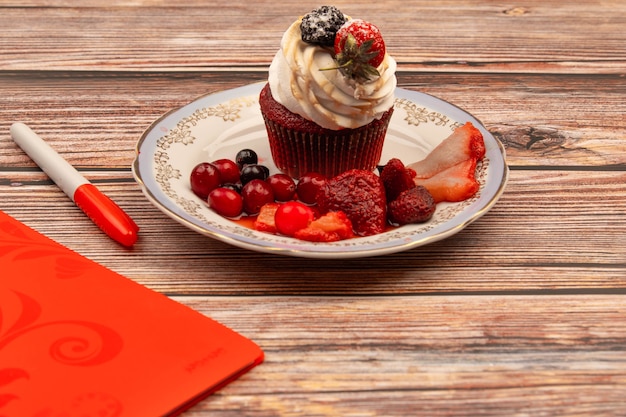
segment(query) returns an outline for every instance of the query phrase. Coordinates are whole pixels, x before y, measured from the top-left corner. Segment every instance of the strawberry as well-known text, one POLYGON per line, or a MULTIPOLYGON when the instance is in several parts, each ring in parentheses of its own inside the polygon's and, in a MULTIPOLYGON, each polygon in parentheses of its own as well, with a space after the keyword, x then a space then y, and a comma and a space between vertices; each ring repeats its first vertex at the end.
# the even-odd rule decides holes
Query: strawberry
POLYGON ((281 204, 277 203, 267 203, 261 207, 260 211, 254 223, 253 227, 255 230, 270 233, 276 233, 277 231, 275 221, 275 214, 281 204))
POLYGON ((471 122, 467 122, 466 124, 458 128, 448 137, 442 142, 423 160, 409 165, 408 167, 414 169, 417 174, 417 178, 429 178, 442 171, 468 159, 481 160, 485 154, 485 147, 482 134, 471 122))
POLYGON ((331 242, 350 238, 354 236, 351 222, 345 213, 341 211, 331 211, 311 222, 307 227, 299 230, 295 233, 294 237, 302 240, 318 242, 331 242))
POLYGON ((479 184, 475 178, 475 172, 477 161, 474 159, 468 159, 442 171, 427 179, 415 179, 415 183, 424 187, 430 192, 437 203, 442 201, 457 202, 465 200, 473 196, 479 190, 479 184))
POLYGON ((407 167, 415 170, 416 174, 414 181, 416 185, 421 185, 428 189, 437 203, 442 201, 455 202, 462 201, 473 196, 480 188, 475 176, 476 163, 483 158, 486 152, 482 134, 470 121, 465 124, 458 128, 421 161, 411 164, 407 167))
POLYGON ((335 37, 334 45, 335 57, 340 71, 348 77, 359 80, 367 80, 380 75, 377 69, 384 59, 386 50, 385 44, 380 31, 376 26, 371 23, 358 19, 354 19, 346 22, 338 31, 335 37))
POLYGON ((415 174, 413 171, 405 167, 403 163, 397 158, 390 159, 382 170, 380 176, 385 188, 388 203, 394 200, 404 191, 414 187, 413 178, 415 174))
POLYGON ((432 216, 436 208, 436 204, 432 196, 427 189, 422 186, 416 186, 402 192, 399 196, 390 203, 388 207, 388 215, 391 222, 400 225, 414 223, 420 223, 428 221, 432 216))
POLYGON ((383 232, 386 226, 387 206, 384 186, 381 179, 371 171, 354 169, 338 175, 328 180, 320 189, 317 196, 317 204, 322 213, 333 211, 343 211, 352 223, 355 234, 362 236, 368 236, 383 232))

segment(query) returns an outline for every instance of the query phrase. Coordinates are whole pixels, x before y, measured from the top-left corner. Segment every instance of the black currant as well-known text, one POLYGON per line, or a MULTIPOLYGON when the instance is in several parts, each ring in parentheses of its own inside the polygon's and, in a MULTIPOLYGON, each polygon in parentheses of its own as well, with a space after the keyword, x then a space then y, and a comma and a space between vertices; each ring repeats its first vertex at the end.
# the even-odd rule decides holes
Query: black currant
POLYGON ((263 180, 267 179, 269 176, 269 168, 263 165, 255 164, 250 165, 246 165, 242 168, 240 178, 242 184, 244 185, 254 179, 258 179, 263 180))
POLYGON ((240 170, 244 168, 244 166, 249 165, 258 164, 258 156, 254 150, 248 149, 243 149, 238 152, 236 156, 236 160, 235 161, 238 166, 240 170))

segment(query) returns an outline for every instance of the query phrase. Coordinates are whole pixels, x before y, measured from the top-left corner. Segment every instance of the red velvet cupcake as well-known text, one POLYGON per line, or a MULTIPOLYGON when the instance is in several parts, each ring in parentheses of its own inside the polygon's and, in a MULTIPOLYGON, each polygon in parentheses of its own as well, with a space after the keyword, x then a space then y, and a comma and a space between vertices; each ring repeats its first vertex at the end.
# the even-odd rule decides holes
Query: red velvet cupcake
POLYGON ((284 106, 275 101, 267 84, 262 90, 259 100, 266 127, 273 160, 278 169, 296 179, 308 172, 318 172, 330 178, 351 169, 374 170, 379 162, 388 125, 393 111, 393 107, 383 114, 383 118, 375 120, 364 126, 354 129, 331 130, 323 128, 315 123, 287 110, 284 106))
POLYGON ((330 178, 351 169, 374 170, 379 162, 388 125, 393 112, 394 93, 396 84, 395 61, 387 54, 379 31, 373 24, 359 20, 350 20, 333 6, 322 6, 293 23, 283 36, 281 46, 270 67, 268 84, 261 91, 259 102, 266 127, 273 160, 278 169, 296 179, 308 172, 318 172, 330 178))

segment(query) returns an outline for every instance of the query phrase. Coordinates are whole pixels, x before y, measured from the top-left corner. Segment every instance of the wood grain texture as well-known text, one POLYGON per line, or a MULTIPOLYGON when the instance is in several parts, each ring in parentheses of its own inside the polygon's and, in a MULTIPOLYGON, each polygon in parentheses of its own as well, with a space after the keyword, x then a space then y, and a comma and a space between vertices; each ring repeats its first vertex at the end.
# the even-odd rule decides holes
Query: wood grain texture
MULTIPOLYGON (((0 84, 8 97, 0 109, 0 155, 5 166, 35 166, 11 141, 8 132, 11 123, 19 120, 27 123, 71 162, 80 167, 128 168, 135 156, 135 146, 142 133, 158 118, 169 110, 183 106, 199 96, 266 80, 268 72, 153 73, 78 73, 70 77, 64 72, 0 72, 0 84)), ((428 93, 455 104, 477 117, 507 148, 507 164, 514 166, 601 166, 626 167, 626 146, 623 140, 626 126, 626 82, 622 76, 541 75, 430 74, 399 72, 398 79, 400 87, 428 93)))
POLYGON ((249 252, 202 236, 173 221, 151 205, 132 182, 112 182, 121 179, 119 175, 87 175, 130 214, 142 229, 140 240, 132 251, 123 251, 98 230, 53 184, 39 185, 32 177, 46 181, 41 175, 30 174, 12 178, 10 184, 0 188, 0 200, 5 211, 82 254, 156 290, 171 294, 244 294, 248 295, 281 294, 369 294, 546 291, 562 290, 586 293, 598 291, 626 293, 626 176, 623 172, 549 171, 512 171, 510 183, 502 198, 488 214, 452 238, 402 253, 366 260, 309 260, 302 262, 295 258, 249 252), (45 214, 50 211, 64 213, 52 223, 45 214), (78 222, 84 233, 76 234, 72 225, 78 222))
POLYGON ((0 209, 89 258, 220 321, 256 341, 266 352, 266 362, 183 414, 190 417, 351 416, 624 416, 626 405, 626 99, 626 2, 620 1, 438 1, 332 2, 346 13, 374 21, 382 29, 390 52, 399 61, 398 86, 435 95, 472 113, 504 144, 511 173, 504 195, 490 212, 455 236, 429 245, 389 256, 349 260, 308 260, 246 251, 200 235, 171 220, 144 197, 130 170, 138 139, 156 118, 203 95, 264 80, 284 29, 298 16, 319 5, 311 1, 269 1, 139 0, 0 0, 0 209), (10 139, 9 128, 14 121, 24 121, 134 218, 141 228, 139 243, 128 251, 109 239, 58 189, 10 139))
POLYGON ((266 363, 245 376, 238 383, 190 410, 189 415, 310 416, 379 416, 436 415, 452 416, 553 415, 618 415, 626 406, 623 387, 626 382, 626 353, 623 348, 626 334, 626 310, 620 296, 515 296, 390 296, 373 299, 366 297, 287 297, 276 299, 269 305, 264 297, 242 298, 176 298, 184 303, 255 339, 266 352, 266 363))
MULTIPOLYGON (((294 18, 319 5, 315 2, 285 1, 277 8, 273 2, 235 0, 222 7, 197 1, 172 4, 168 2, 83 2, 79 8, 72 2, 34 2, 29 8, 20 3, 4 8, 0 21, 0 26, 4 28, 0 41, 0 50, 4 51, 1 68, 8 70, 38 69, 73 70, 195 70, 216 67, 253 67, 268 66, 283 33, 294 18), (55 43, 45 42, 52 35, 55 43)), ((620 32, 626 24, 626 4, 618 0, 597 3, 571 2, 566 5, 535 0, 527 1, 522 5, 505 5, 500 2, 446 1, 438 2, 397 0, 355 4, 349 1, 339 0, 332 2, 348 14, 376 21, 385 35, 386 42, 403 69, 466 72, 486 71, 490 72, 593 73, 623 74, 626 47, 620 32)))

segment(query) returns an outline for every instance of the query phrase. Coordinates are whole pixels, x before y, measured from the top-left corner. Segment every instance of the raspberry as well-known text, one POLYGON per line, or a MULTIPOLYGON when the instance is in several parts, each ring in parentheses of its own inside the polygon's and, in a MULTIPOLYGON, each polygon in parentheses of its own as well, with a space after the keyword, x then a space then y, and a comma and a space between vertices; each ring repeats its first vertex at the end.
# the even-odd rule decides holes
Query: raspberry
POLYGON ((436 206, 434 199, 427 189, 421 186, 417 186, 402 192, 399 196, 388 205, 388 215, 391 222, 399 225, 413 223, 420 223, 428 221, 435 212, 436 206))
POLYGON ((333 6, 322 6, 312 11, 303 17, 300 27, 301 31, 301 37, 304 42, 325 46, 333 46, 335 41, 335 36, 340 27, 347 21, 343 13, 333 6))

